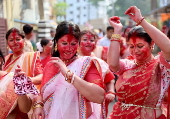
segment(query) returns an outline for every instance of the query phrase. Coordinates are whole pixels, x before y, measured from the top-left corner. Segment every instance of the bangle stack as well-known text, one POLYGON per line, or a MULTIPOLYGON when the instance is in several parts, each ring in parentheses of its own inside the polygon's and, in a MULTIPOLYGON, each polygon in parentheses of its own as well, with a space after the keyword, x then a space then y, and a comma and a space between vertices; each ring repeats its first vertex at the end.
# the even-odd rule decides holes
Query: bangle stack
POLYGON ((44 104, 42 101, 38 101, 33 104, 33 109, 38 108, 38 107, 43 108, 44 104))
POLYGON ((111 36, 111 40, 109 41, 114 41, 121 42, 120 37, 121 39, 121 35, 119 34, 114 34, 111 36))
POLYGON ((136 27, 137 26, 140 24, 141 24, 141 23, 145 18, 144 17, 136 23, 136 27))
POLYGON ((73 73, 69 70, 68 70, 65 75, 65 81, 67 81, 69 83, 73 84, 74 78, 74 73, 73 73))

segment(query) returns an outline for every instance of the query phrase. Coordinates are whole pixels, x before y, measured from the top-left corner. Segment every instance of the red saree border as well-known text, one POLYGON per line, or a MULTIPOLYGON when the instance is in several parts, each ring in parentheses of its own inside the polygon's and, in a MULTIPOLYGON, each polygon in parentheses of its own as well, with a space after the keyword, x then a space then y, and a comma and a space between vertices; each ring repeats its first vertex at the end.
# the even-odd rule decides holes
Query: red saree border
POLYGON ((5 119, 8 115, 11 109, 15 103, 17 99, 17 95, 14 93, 14 85, 12 81, 10 81, 10 83, 5 87, 9 88, 4 92, 1 92, 0 99, 0 119, 5 119))
POLYGON ((8 61, 12 58, 10 57, 14 54, 10 54, 6 56, 5 59, 6 62, 3 67, 4 72, 7 68, 10 68, 8 67, 12 65, 10 64, 12 64, 18 60, 21 56, 21 55, 17 57, 17 58, 10 62, 8 61), (8 62, 9 62, 9 63, 8 64, 8 62))

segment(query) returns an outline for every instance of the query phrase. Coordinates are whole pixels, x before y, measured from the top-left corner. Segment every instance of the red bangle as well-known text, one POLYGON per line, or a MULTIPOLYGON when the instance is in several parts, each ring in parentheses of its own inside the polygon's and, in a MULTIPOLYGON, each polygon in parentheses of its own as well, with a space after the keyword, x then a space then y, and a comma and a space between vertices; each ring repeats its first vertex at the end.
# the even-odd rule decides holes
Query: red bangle
POLYGON ((137 26, 146 18, 143 17, 142 19, 137 22, 136 26, 137 26))
POLYGON ((117 93, 111 92, 113 91, 108 91, 107 94, 114 94, 115 95, 117 93))
POLYGON ((109 41, 116 41, 120 43, 123 41, 119 40, 112 39, 109 41))

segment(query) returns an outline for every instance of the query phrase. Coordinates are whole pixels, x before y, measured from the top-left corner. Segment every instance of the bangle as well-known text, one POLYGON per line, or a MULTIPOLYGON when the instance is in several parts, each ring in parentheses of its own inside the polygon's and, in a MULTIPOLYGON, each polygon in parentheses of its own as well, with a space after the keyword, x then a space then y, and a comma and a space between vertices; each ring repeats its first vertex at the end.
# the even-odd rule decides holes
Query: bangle
POLYGON ((120 40, 121 36, 120 34, 112 34, 111 39, 118 40, 120 40))
POLYGON ((38 105, 33 106, 33 109, 37 108, 41 107, 39 108, 43 108, 40 104, 36 104, 38 105))
POLYGON ((65 81, 68 81, 66 82, 71 83, 72 78, 74 73, 72 73, 69 69, 65 75, 65 81))
POLYGON ((33 106, 40 105, 41 105, 43 108, 44 104, 42 101, 38 101, 34 103, 33 106))
POLYGON ((75 78, 75 74, 74 73, 71 80, 71 84, 73 84, 75 78))
POLYGON ((123 41, 119 40, 112 39, 109 41, 116 41, 120 43, 123 41))
POLYGON ((108 90, 107 94, 114 94, 115 96, 115 92, 109 91, 108 90))
POLYGON ((136 23, 136 27, 137 26, 140 24, 141 24, 141 23, 145 18, 144 17, 136 23))

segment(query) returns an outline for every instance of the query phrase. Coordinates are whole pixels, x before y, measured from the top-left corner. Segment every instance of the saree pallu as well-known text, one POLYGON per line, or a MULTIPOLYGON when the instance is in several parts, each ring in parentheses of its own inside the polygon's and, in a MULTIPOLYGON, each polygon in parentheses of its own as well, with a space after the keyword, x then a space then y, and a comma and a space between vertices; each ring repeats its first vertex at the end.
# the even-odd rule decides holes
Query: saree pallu
MULTIPOLYGON (((45 119, 92 119, 105 119, 104 109, 101 109, 101 106, 91 102, 88 102, 77 90, 74 86, 66 81, 65 82, 65 77, 59 72, 50 80, 42 87, 41 92, 43 96, 43 99, 45 103, 44 108, 45 115, 45 119), (91 105, 92 113, 90 117, 87 117, 87 113, 88 109, 87 103, 90 103, 91 105)), ((100 67, 97 61, 93 60, 89 57, 79 57, 81 58, 77 59, 67 67, 70 70, 78 76, 83 79, 86 74, 92 63, 93 62, 99 72, 101 71, 100 67)))
POLYGON ((158 102, 161 90, 161 76, 160 71, 159 64, 158 60, 154 59, 149 62, 145 63, 145 64, 133 67, 124 71, 122 75, 120 75, 119 79, 116 84, 117 94, 119 102, 115 103, 114 108, 113 106, 113 111, 110 116, 109 119, 156 119, 155 107, 156 108, 161 108, 156 106, 158 102), (127 104, 137 105, 135 106, 127 106, 127 104), (125 104, 125 106, 122 105, 125 104))
POLYGON ((16 58, 15 60, 11 61, 10 60, 12 56, 12 54, 7 55, 5 58, 6 63, 5 63, 3 67, 3 71, 12 72, 13 72, 15 71, 15 67, 16 69, 18 64, 23 70, 25 72, 27 76, 34 77, 35 75, 35 71, 34 73, 36 66, 35 68, 36 64, 36 61, 39 57, 40 53, 39 55, 39 52, 28 52, 24 53, 16 58))
POLYGON ((14 92, 13 76, 14 75, 11 71, 11 73, 9 73, 0 80, 0 119, 5 119, 8 115, 14 108, 15 105, 13 104, 16 102, 17 96, 14 92))

